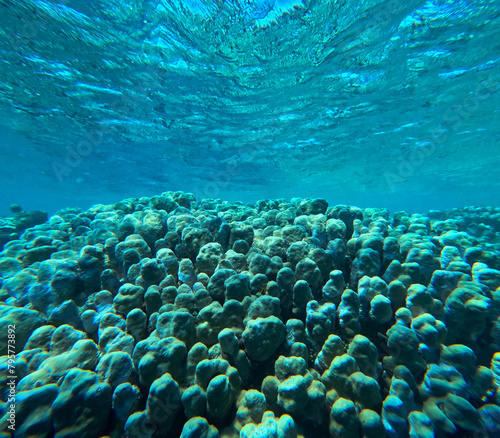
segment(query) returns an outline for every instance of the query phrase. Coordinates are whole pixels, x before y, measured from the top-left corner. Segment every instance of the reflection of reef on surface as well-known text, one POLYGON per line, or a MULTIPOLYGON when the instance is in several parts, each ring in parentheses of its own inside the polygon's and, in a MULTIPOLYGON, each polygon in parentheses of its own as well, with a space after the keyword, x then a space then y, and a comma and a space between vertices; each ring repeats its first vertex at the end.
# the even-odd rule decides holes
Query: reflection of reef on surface
MULTIPOLYGON (((395 213, 392 218, 386 209, 329 206, 323 199, 261 200, 255 204, 231 203, 215 200, 196 201, 190 193, 170 192, 150 198, 128 199, 113 205, 97 205, 85 212, 65 208, 41 224, 32 223, 19 237, 5 243, 0 260, 0 319, 3 327, 15 324, 17 385, 16 436, 49 437, 77 436, 88 437, 268 437, 427 437, 466 433, 498 434, 500 423, 500 239, 498 231, 499 208, 475 208, 420 214, 395 213)), ((1 356, 2 428, 8 426, 7 356, 1 356)), ((1 354, 7 355, 7 347, 2 343, 1 354)))

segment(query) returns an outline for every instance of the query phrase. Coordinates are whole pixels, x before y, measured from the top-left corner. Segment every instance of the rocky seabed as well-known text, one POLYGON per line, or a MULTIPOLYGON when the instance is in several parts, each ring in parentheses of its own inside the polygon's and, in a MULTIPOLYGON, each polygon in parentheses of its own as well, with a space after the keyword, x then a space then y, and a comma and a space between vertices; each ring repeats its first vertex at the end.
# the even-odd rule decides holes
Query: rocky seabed
POLYGON ((286 438, 305 437, 362 438, 499 437, 500 431, 500 208, 468 208, 409 215, 378 208, 363 209, 342 205, 330 207, 325 199, 262 200, 250 205, 209 199, 198 201, 190 193, 168 192, 150 198, 128 199, 113 205, 96 205, 86 211, 67 208, 5 242, 0 257, 0 337, 1 428, 15 437, 241 438, 286 438), (15 431, 9 430, 7 326, 15 326, 16 374, 15 431))

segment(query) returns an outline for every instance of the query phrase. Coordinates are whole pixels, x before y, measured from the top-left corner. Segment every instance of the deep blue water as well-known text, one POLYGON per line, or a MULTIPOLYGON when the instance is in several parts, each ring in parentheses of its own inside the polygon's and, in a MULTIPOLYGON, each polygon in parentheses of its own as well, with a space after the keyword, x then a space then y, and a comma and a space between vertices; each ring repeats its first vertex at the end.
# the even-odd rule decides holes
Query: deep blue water
POLYGON ((0 215, 7 214, 10 203, 20 203, 26 210, 43 209, 52 212, 67 205, 84 207, 172 190, 192 191, 197 196, 249 201, 269 197, 320 196, 337 203, 415 211, 466 205, 499 205, 500 173, 499 121, 500 83, 500 8, 497 0, 447 1, 396 0, 384 1, 160 1, 3 0, 0 4, 0 150, 3 164, 0 179, 0 215))

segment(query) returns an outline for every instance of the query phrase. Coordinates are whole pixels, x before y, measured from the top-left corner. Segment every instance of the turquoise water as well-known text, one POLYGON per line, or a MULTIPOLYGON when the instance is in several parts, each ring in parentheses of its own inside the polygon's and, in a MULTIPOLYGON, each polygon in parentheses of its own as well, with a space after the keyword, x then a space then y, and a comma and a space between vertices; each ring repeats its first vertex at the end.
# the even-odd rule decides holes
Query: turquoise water
POLYGON ((334 202, 415 211, 456 206, 498 204, 499 168, 500 9, 497 1, 338 1, 334 2, 104 1, 22 1, 2 1, 1 26, 0 100, 1 152, 7 165, 0 177, 2 199, 0 214, 7 214, 9 203, 21 203, 27 210, 35 208, 53 211, 68 205, 87 207, 96 202, 115 202, 127 196, 153 195, 166 190, 187 190, 203 197, 253 201, 265 197, 322 196, 334 202))
POLYGON ((500 438, 500 1, 326 0, 0 0, 0 437, 26 438, 500 438))

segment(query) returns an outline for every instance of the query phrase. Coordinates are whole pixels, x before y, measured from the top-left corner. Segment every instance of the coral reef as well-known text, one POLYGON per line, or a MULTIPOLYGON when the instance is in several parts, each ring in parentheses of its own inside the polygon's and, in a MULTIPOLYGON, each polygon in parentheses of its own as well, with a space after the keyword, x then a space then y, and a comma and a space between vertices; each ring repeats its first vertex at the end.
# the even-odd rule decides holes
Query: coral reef
POLYGON ((200 438, 315 437, 418 438, 456 436, 498 436, 500 425, 500 245, 498 210, 478 208, 410 215, 398 211, 392 218, 386 209, 329 206, 325 199, 262 200, 254 204, 232 203, 209 199, 196 201, 193 195, 181 192, 167 192, 151 198, 127 199, 113 205, 96 205, 86 211, 64 209, 40 224, 15 208, 19 225, 4 242, 0 257, 0 326, 15 327, 16 356, 9 356, 7 342, 0 343, 0 419, 3 430, 9 432, 9 367, 16 366, 16 437, 165 437, 200 438))

